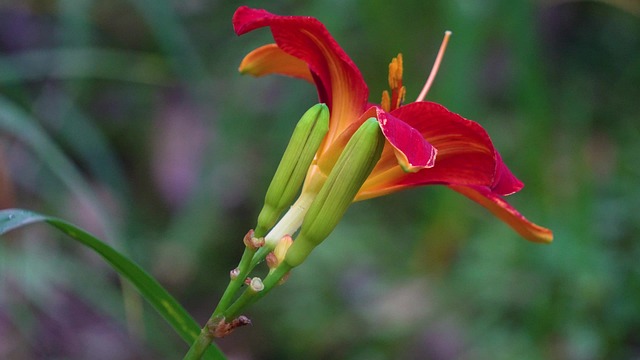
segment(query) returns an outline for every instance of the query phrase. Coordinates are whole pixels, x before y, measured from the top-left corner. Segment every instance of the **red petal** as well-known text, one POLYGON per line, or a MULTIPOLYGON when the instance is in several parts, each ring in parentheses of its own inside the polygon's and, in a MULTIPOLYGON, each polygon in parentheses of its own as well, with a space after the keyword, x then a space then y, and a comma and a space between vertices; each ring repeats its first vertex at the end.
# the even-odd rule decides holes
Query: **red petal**
POLYGON ((494 193, 487 187, 476 187, 450 186, 450 188, 464 195, 482 205, 510 226, 517 232, 526 239, 530 241, 542 243, 550 243, 553 239, 553 234, 551 230, 537 225, 529 221, 514 208, 501 198, 502 197, 494 193))
POLYGON ((405 122, 390 114, 385 112, 381 109, 376 107, 378 121, 385 137, 393 147, 396 159, 404 171, 413 173, 423 169, 433 167, 436 159, 437 149, 426 140, 419 131, 415 129, 405 122))
POLYGON ((249 53, 242 61, 239 67, 239 71, 244 74, 249 74, 258 77, 270 74, 279 74, 303 79, 312 82, 314 81, 307 64, 303 61, 283 51, 275 44, 269 44, 258 48, 249 53))
POLYGON ((261 27, 269 26, 278 46, 285 52, 307 63, 315 80, 321 102, 327 103, 331 113, 331 123, 325 146, 331 143, 350 123, 358 118, 365 108, 368 96, 368 89, 359 70, 330 34, 322 23, 313 17, 291 16, 279 16, 260 9, 252 9, 244 6, 237 9, 233 19, 234 31, 240 35, 261 27))
POLYGON ((383 134, 387 139, 381 160, 390 164, 404 174, 407 171, 415 171, 434 166, 437 151, 417 130, 378 107, 372 106, 366 111, 334 140, 328 150, 319 157, 318 164, 321 170, 326 174, 328 173, 353 134, 365 120, 373 117, 377 119, 383 134))
POLYGON ((360 191, 356 199, 361 200, 394 192, 410 187, 433 184, 446 184, 472 186, 489 186, 493 185, 496 168, 496 153, 488 135, 480 125, 451 112, 439 104, 428 102, 418 102, 403 106, 391 112, 392 116, 402 120, 422 134, 423 138, 438 150, 437 159, 433 167, 421 170, 415 173, 405 173, 398 169, 389 159, 389 153, 385 150, 380 161, 360 191))
POLYGON ((496 173, 494 181, 491 188, 494 193, 498 194, 503 196, 510 195, 521 190, 525 186, 522 182, 513 175, 506 165, 502 160, 501 156, 496 151, 497 160, 496 173))

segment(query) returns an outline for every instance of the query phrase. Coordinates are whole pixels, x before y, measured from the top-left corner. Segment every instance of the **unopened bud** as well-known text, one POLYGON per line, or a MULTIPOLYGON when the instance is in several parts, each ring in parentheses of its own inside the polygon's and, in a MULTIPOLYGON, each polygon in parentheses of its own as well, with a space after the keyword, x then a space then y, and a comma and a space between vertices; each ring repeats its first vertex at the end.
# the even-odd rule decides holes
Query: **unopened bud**
POLYGON ((358 191, 369 175, 380 158, 384 143, 384 137, 375 118, 370 118, 361 125, 348 142, 324 184, 311 205, 303 221, 299 235, 296 240, 286 254, 285 261, 293 267, 298 266, 318 244, 322 242, 334 229, 352 202, 358 191))
POLYGON ((274 253, 272 252, 271 252, 266 256, 265 260, 270 271, 274 269, 278 266, 279 263, 274 253))
POLYGON ((288 250, 294 241, 290 235, 285 235, 278 243, 272 252, 267 255, 266 260, 268 266, 271 271, 278 267, 279 264, 283 261, 288 250))
POLYGON ((265 196, 265 204, 259 215, 256 230, 256 236, 261 237, 265 236, 267 232, 276 222, 283 211, 293 202, 301 187, 307 172, 321 143, 329 128, 329 110, 325 104, 317 104, 309 109, 302 117, 296 126, 291 138, 265 196))

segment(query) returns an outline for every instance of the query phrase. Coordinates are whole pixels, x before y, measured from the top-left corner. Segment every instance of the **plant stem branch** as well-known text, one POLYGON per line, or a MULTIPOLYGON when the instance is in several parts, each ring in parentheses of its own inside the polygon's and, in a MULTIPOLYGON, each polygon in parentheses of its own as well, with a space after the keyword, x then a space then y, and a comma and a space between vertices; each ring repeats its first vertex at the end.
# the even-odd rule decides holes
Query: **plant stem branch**
POLYGON ((204 326, 195 342, 194 342, 185 356, 182 360, 197 360, 201 359, 204 354, 213 340, 209 330, 208 324, 204 326))
POLYGON ((290 269, 284 271, 285 267, 280 266, 265 279, 265 290, 251 294, 252 290, 248 289, 232 304, 233 298, 243 284, 249 274, 275 247, 282 237, 294 234, 299 228, 309 207, 317 194, 304 191, 287 212, 265 237, 265 245, 256 251, 246 247, 238 266, 238 275, 230 281, 219 302, 206 325, 205 325, 185 356, 183 360, 196 360, 201 358, 213 340, 214 335, 210 328, 221 321, 234 318, 246 307, 265 295, 290 269))
POLYGON ((222 315, 226 318, 232 319, 238 316, 242 310, 264 296, 280 282, 280 281, 292 268, 288 263, 282 262, 275 270, 268 275, 263 282, 264 286, 264 289, 258 292, 254 291, 250 288, 246 289, 243 293, 222 315))

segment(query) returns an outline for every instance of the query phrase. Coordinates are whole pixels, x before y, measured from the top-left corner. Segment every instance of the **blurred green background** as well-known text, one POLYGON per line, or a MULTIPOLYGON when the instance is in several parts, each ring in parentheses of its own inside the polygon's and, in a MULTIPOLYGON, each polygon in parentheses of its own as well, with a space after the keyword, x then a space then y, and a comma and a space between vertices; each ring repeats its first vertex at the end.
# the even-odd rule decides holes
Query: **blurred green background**
MULTIPOLYGON (((428 98, 484 125, 509 166, 527 187, 508 199, 530 219, 555 231, 553 245, 529 244, 479 206, 441 186, 415 189, 354 205, 332 235, 286 283, 247 312, 254 324, 218 342, 232 359, 640 359, 640 113, 640 4, 635 1, 335 1, 286 1, 245 3, 281 14, 317 16, 362 70, 375 103, 387 85, 387 64, 394 55, 403 52, 408 100, 414 99, 424 83, 445 30, 454 31, 444 63, 428 98)), ((130 255, 164 284, 202 324, 208 318, 242 252, 242 236, 254 225, 267 185, 298 117, 317 100, 312 85, 282 77, 253 78, 239 76, 236 68, 245 53, 272 40, 266 29, 236 38, 230 19, 239 3, 212 0, 4 1, 0 3, 0 207, 26 208, 61 217, 87 229, 130 255)), ((188 349, 165 323, 125 286, 102 260, 46 226, 36 226, 3 236, 0 245, 0 359, 179 359, 188 349)))

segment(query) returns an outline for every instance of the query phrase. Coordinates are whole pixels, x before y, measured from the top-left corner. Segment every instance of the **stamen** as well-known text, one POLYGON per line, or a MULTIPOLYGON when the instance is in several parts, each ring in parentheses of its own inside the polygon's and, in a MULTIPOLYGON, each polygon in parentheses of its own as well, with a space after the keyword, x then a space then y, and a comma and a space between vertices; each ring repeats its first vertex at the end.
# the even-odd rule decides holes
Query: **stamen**
POLYGON ((391 92, 385 90, 382 95, 381 106, 386 112, 391 111, 399 107, 404 100, 406 89, 402 83, 403 69, 402 54, 398 54, 397 57, 394 57, 389 65, 389 73, 388 80, 391 92))
POLYGON ((392 59, 391 63, 389 65, 389 75, 388 79, 389 85, 392 90, 397 88, 402 85, 403 67, 402 54, 398 54, 398 56, 392 59))
POLYGON ((382 109, 386 112, 389 112, 391 109, 391 99, 388 91, 386 89, 382 94, 381 105, 382 109))
POLYGON ((445 51, 450 37, 452 33, 449 31, 445 31, 445 34, 435 61, 430 74, 425 84, 416 101, 417 102, 424 100, 434 80, 437 73, 445 51))

